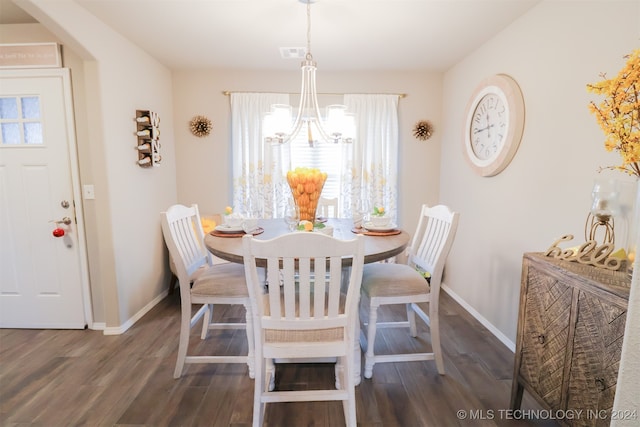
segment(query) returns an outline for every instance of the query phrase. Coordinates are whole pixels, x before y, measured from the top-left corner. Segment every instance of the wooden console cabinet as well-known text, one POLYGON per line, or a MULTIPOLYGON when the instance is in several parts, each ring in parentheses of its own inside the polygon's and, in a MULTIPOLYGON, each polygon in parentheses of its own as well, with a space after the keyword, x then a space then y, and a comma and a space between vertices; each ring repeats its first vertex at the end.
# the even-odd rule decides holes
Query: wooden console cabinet
POLYGON ((571 411, 583 411, 581 416, 571 419, 559 419, 561 423, 572 426, 594 426, 609 425, 610 414, 614 399, 626 317, 630 282, 625 272, 614 272, 576 263, 546 257, 541 253, 526 253, 523 258, 522 277, 513 383, 511 398, 511 410, 520 408, 523 390, 527 390, 542 406, 550 410, 571 411))

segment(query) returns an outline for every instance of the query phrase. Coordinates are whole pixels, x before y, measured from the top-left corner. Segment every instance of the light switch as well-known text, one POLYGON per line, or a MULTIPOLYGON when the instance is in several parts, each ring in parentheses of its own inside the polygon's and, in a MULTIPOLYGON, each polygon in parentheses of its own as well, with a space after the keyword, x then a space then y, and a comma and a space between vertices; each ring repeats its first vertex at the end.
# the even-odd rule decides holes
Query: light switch
POLYGON ((83 185, 83 198, 86 200, 91 200, 95 199, 94 185, 83 185))

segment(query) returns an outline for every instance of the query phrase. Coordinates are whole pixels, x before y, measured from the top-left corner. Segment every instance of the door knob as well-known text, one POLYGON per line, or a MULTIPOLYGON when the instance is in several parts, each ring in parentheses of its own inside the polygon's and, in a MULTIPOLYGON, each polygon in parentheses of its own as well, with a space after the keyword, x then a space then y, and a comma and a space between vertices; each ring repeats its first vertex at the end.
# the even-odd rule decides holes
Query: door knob
POLYGON ((62 223, 66 225, 70 225, 72 222, 72 221, 68 216, 67 218, 66 216, 59 220, 52 220, 48 222, 52 222, 56 224, 60 224, 62 223))

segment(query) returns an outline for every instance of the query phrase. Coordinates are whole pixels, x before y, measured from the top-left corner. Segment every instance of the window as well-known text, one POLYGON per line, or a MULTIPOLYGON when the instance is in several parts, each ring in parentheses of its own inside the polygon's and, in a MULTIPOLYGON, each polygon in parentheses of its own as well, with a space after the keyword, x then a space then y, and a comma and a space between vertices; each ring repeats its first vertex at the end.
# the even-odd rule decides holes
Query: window
POLYGON ((14 97, 0 97, 0 145, 42 144, 42 124, 40 120, 40 98, 36 96, 18 96, 14 97))
MULTIPOLYGON (((313 147, 309 145, 309 138, 306 123, 292 141, 274 151, 274 155, 279 157, 279 163, 285 166, 282 172, 284 176, 287 170, 302 167, 316 168, 323 172, 327 173, 327 178, 322 191, 322 197, 329 198, 340 198, 342 182, 346 166, 349 162, 346 157, 350 157, 351 149, 350 143, 346 148, 344 143, 335 143, 331 141, 317 140, 313 147)), ((263 122, 263 139, 266 140, 274 134, 274 124, 283 117, 265 115, 263 122)), ((343 120, 339 122, 335 122, 341 124, 340 130, 351 137, 355 132, 355 124, 353 120, 349 121, 343 120)), ((291 121, 291 107, 282 105, 277 108, 285 117, 284 122, 291 121)), ((312 134, 316 135, 315 129, 312 134)))

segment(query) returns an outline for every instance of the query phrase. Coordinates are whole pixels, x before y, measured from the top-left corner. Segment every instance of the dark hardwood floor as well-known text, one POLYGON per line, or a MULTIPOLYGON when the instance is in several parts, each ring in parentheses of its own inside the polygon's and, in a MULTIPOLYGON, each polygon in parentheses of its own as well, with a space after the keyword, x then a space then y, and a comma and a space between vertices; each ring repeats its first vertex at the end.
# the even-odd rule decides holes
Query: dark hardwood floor
MULTIPOLYGON (((101 331, 0 329, 0 423, 6 426, 250 426, 252 418, 253 384, 245 365, 187 365, 182 377, 176 380, 172 378, 178 344, 179 296, 177 292, 165 299, 124 334, 117 336, 104 336, 101 331)), ((364 381, 356 388, 358 425, 375 427, 466 426, 553 426, 553 421, 512 420, 508 408, 513 366, 513 354, 447 295, 443 294, 441 301, 441 332, 445 356, 446 376, 438 375, 434 362, 391 363, 375 365, 373 379, 364 381)), ((268 404, 265 422, 266 426, 311 426, 336 427, 344 425, 341 403, 335 402, 268 404)), ((328 364, 277 365, 277 385, 278 389, 312 388, 333 383, 333 366, 328 364)), ((199 352, 246 352, 245 331, 211 331, 207 340, 201 341, 194 329, 191 342, 192 349, 199 352)), ((381 352, 387 347, 429 346, 429 332, 423 325, 418 339, 411 339, 404 330, 383 330, 375 344, 381 352)), ((218 310, 216 315, 241 319, 244 315, 241 306, 218 310)), ((523 409, 539 409, 536 403, 525 393, 523 409)), ((380 309, 381 316, 394 317, 405 309, 380 309)))

